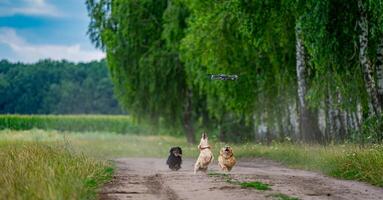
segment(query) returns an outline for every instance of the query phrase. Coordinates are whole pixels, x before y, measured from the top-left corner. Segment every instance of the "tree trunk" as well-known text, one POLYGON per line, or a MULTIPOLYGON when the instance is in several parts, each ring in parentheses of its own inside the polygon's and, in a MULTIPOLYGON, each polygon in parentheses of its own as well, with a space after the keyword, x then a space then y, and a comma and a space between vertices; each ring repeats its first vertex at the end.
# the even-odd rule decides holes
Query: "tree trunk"
MULTIPOLYGON (((346 139, 347 131, 347 121, 346 114, 341 108, 338 108, 338 117, 339 123, 338 138, 340 142, 342 142, 346 139)), ((341 103, 342 103, 343 99, 340 93, 339 89, 338 88, 336 92, 337 98, 337 103, 338 107, 340 107, 341 103)))
POLYGON ((356 128, 353 122, 354 122, 353 120, 352 113, 349 109, 347 112, 347 125, 349 130, 349 134, 352 133, 353 130, 356 130, 356 128))
POLYGON ((280 142, 284 142, 285 138, 286 140, 286 134, 285 136, 286 130, 287 129, 285 125, 287 124, 283 122, 283 117, 285 116, 281 113, 275 117, 277 117, 277 119, 276 130, 278 131, 279 139, 280 142))
POLYGON ((287 136, 291 139, 293 138, 294 134, 294 122, 292 120, 292 112, 293 112, 290 104, 287 104, 287 112, 286 110, 287 114, 287 120, 286 118, 287 122, 286 121, 287 125, 287 136))
POLYGON ((358 5, 360 17, 358 23, 360 29, 359 40, 360 47, 359 48, 359 57, 362 68, 364 79, 366 90, 368 94, 372 107, 372 114, 375 115, 379 115, 381 111, 381 109, 377 93, 375 81, 373 77, 373 73, 371 63, 368 57, 368 24, 367 13, 364 3, 363 5, 363 0, 358 0, 358 5))
POLYGON ((333 140, 334 136, 335 126, 335 112, 334 108, 333 99, 331 95, 331 93, 328 88, 328 90, 326 100, 326 105, 325 103, 326 109, 326 127, 325 136, 325 140, 327 143, 333 140))
POLYGON ((189 89, 187 92, 186 99, 184 107, 183 122, 184 130, 186 134, 187 142, 193 144, 197 143, 196 142, 195 137, 195 133, 193 124, 193 120, 192 111, 193 113, 192 106, 192 93, 189 89))
POLYGON ((359 122, 358 115, 356 112, 352 112, 351 115, 352 115, 352 119, 353 125, 355 130, 359 130, 360 126, 359 122))
POLYGON ((269 118, 268 114, 269 114, 267 109, 266 111, 262 113, 261 118, 261 122, 263 126, 263 130, 262 130, 264 135, 263 140, 264 141, 265 141, 267 145, 270 145, 272 141, 272 126, 270 126, 269 118))
POLYGON ((382 109, 383 103, 383 37, 382 35, 377 48, 377 59, 376 63, 377 81, 377 87, 378 97, 380 104, 380 105, 382 109))
POLYGON ((300 25, 298 23, 296 26, 296 66, 298 90, 299 108, 299 127, 301 139, 306 142, 312 143, 317 142, 321 142, 321 136, 320 132, 316 118, 313 113, 309 110, 305 97, 307 92, 306 72, 305 53, 302 38, 300 25))
POLYGON ((299 124, 300 126, 299 119, 299 111, 300 113, 299 109, 300 105, 299 107, 299 101, 298 96, 297 94, 295 104, 293 105, 292 110, 292 114, 294 126, 294 139, 295 141, 300 140, 301 140, 300 135, 301 137, 300 132, 300 128, 299 124))
POLYGON ((224 127, 224 126, 226 115, 227 114, 223 113, 220 120, 219 121, 219 139, 221 142, 225 142, 227 140, 226 127, 224 127))

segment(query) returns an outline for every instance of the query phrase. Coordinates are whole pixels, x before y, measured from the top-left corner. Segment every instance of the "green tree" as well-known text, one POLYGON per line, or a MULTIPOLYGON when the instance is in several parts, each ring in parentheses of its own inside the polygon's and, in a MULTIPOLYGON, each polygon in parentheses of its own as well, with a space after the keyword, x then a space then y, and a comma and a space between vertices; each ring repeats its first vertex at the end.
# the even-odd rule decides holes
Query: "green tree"
POLYGON ((183 37, 188 12, 181 1, 169 1, 165 0, 157 1, 152 0, 138 1, 133 0, 99 1, 88 0, 87 4, 91 22, 89 28, 89 36, 96 46, 106 50, 108 64, 115 87, 115 92, 122 105, 128 109, 131 114, 140 119, 144 119, 157 126, 161 118, 165 125, 177 128, 183 127, 189 142, 195 143, 194 128, 195 108, 193 107, 194 101, 199 99, 199 95, 194 93, 192 87, 188 84, 183 63, 179 60, 178 49, 178 43, 183 37))
POLYGON ((0 113, 37 114, 76 114, 80 113, 85 114, 95 113, 112 114, 122 113, 115 98, 113 96, 113 87, 108 72, 105 61, 75 64, 67 61, 58 61, 44 60, 33 64, 11 63, 4 60, 0 62, 0 92, 2 96, 0 100, 0 113))

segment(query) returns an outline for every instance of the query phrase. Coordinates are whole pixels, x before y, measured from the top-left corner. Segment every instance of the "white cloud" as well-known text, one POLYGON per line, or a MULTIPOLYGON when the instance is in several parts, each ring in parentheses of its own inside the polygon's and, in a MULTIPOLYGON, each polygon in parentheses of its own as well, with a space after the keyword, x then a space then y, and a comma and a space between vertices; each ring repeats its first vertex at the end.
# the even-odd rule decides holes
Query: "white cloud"
POLYGON ((59 17, 63 14, 59 12, 55 6, 50 4, 45 1, 47 0, 16 0, 11 3, 9 2, 11 1, 0 2, 0 16, 12 16, 18 14, 37 16, 42 16, 59 17))
POLYGON ((35 62, 39 60, 48 58, 54 60, 60 60, 65 59, 70 61, 79 62, 83 61, 83 62, 95 60, 99 60, 106 57, 103 52, 96 50, 86 50, 82 49, 80 44, 68 45, 38 45, 30 44, 22 38, 18 36, 15 30, 10 28, 0 28, 0 44, 4 44, 8 46, 12 50, 12 54, 15 54, 14 58, 6 58, 12 61, 31 62, 35 62))

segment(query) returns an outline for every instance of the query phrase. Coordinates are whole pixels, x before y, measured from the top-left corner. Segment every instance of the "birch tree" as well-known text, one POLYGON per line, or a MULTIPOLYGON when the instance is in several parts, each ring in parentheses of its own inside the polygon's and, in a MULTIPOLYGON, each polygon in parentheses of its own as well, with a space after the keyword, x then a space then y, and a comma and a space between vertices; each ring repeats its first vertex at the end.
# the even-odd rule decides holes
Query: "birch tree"
POLYGON ((358 25, 360 29, 359 38, 359 57, 365 83, 365 87, 369 97, 372 111, 373 115, 380 115, 381 111, 381 106, 379 102, 378 95, 376 88, 376 84, 373 75, 372 65, 368 55, 368 43, 369 39, 368 37, 369 33, 369 29, 366 6, 363 0, 358 0, 359 18, 358 25))
POLYGON ((318 127, 317 123, 319 123, 315 119, 314 114, 309 110, 307 100, 306 102, 307 88, 307 75, 306 55, 303 43, 302 36, 302 31, 301 26, 299 21, 297 19, 296 30, 295 28, 296 38, 296 66, 298 91, 299 107, 299 123, 301 138, 302 139, 307 142, 316 142, 321 141, 321 134, 318 127))

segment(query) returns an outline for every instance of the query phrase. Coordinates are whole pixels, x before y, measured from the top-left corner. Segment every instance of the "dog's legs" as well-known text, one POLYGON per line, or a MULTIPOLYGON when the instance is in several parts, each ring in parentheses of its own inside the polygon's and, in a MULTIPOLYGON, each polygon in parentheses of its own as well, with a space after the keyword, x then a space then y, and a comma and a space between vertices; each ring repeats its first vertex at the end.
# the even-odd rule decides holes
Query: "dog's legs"
POLYGON ((194 168, 194 174, 196 174, 196 173, 199 168, 199 162, 196 162, 194 168))
POLYGON ((223 170, 223 166, 219 161, 218 163, 219 167, 223 170))
POLYGON ((232 168, 231 167, 227 167, 227 171, 230 172, 232 168))

